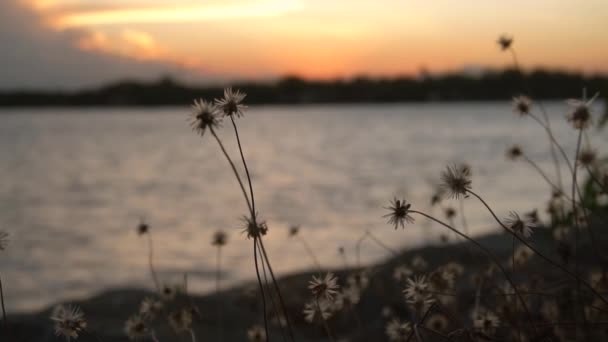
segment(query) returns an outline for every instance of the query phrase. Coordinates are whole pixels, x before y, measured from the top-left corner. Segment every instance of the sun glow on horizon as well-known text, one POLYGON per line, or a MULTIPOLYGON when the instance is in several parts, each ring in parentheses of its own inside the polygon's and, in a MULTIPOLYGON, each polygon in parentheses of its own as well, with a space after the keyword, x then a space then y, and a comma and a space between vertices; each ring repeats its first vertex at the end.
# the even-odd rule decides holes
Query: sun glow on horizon
POLYGON ((608 38, 608 25, 600 13, 608 13, 608 2, 590 0, 584 4, 562 3, 546 0, 530 3, 523 0, 514 0, 514 4, 506 4, 497 0, 480 3, 456 3, 446 0, 425 3, 396 0, 357 0, 328 2, 323 0, 177 0, 169 5, 163 0, 8 0, 26 1, 54 31, 75 31, 74 45, 83 50, 129 58, 139 61, 154 61, 186 68, 198 75, 213 74, 244 78, 266 78, 292 74, 307 78, 323 79, 358 75, 379 76, 414 74, 423 69, 435 72, 459 70, 465 66, 500 68, 510 65, 510 59, 499 51, 494 41, 500 33, 513 34, 524 68, 542 67, 584 71, 608 71, 608 46, 602 43, 608 38), (568 25, 563 25, 564 15, 569 17, 568 25), (594 52, 583 55, 579 51, 594 52))

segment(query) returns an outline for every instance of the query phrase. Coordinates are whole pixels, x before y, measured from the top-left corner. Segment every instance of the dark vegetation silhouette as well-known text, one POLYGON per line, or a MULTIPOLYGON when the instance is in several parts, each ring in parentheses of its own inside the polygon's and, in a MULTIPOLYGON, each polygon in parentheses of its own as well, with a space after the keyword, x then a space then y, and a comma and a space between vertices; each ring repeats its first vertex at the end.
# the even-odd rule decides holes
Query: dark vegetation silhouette
MULTIPOLYGON (((450 73, 439 75, 431 75, 424 73, 417 77, 374 78, 362 77, 321 81, 308 80, 294 76, 286 76, 277 81, 264 83, 246 82, 232 84, 236 88, 241 89, 247 93, 250 104, 364 103, 490 100, 505 100, 505 94, 520 95, 522 80, 528 84, 536 98, 549 99, 561 99, 576 96, 583 87, 600 90, 601 94, 608 94, 608 75, 591 75, 563 71, 537 70, 524 74, 513 68, 497 71, 487 71, 479 76, 460 73, 450 73)), ((155 82, 142 82, 127 80, 97 88, 69 92, 36 90, 20 90, 0 92, 0 106, 137 106, 182 105, 197 97, 212 98, 222 96, 223 86, 187 86, 167 76, 155 82)))

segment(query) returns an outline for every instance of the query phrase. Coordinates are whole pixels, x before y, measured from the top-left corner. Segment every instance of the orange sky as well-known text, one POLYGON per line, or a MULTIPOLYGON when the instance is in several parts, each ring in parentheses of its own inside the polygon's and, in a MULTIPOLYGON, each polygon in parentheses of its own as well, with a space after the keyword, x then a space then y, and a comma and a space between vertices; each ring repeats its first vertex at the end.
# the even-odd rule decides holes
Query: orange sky
POLYGON ((59 32, 81 31, 74 43, 77 48, 101 54, 116 55, 142 61, 158 61, 179 66, 201 75, 210 71, 214 74, 241 78, 270 78, 290 73, 309 78, 331 78, 363 74, 377 76, 415 73, 422 68, 434 71, 456 70, 468 65, 502 67, 510 62, 509 56, 501 53, 494 42, 499 34, 506 33, 515 36, 515 45, 523 65, 528 68, 539 66, 563 68, 588 72, 608 72, 608 0, 550 0, 518 1, 490 0, 477 1, 435 0, 430 1, 404 0, 155 0, 8 0, 23 1, 38 14, 48 29, 59 32))

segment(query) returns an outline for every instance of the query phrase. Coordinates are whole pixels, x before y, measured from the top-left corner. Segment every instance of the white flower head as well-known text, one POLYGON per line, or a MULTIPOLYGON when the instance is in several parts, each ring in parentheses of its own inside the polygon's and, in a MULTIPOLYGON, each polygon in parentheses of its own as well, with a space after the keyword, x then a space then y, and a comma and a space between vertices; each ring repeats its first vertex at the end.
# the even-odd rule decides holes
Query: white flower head
POLYGON ((219 115, 219 111, 216 105, 210 102, 200 99, 194 101, 190 118, 190 125, 194 131, 203 136, 207 128, 213 129, 219 127, 221 123, 221 119, 219 115))
POLYGON ((310 302, 306 303, 303 311, 306 321, 310 323, 314 322, 317 319, 321 320, 325 320, 331 317, 331 305, 328 301, 322 299, 318 301, 317 299, 310 302))
POLYGON ((505 221, 505 225, 514 233, 523 238, 528 239, 532 234, 534 228, 536 228, 536 224, 535 224, 526 218, 522 218, 515 212, 510 212, 509 217, 505 221))
POLYGON ((266 333, 263 327, 259 325, 254 325, 247 330, 247 337, 249 342, 265 342, 267 339, 266 333))
POLYGON ((62 336, 66 338, 68 342, 73 339, 76 340, 81 332, 87 328, 87 321, 85 320, 84 315, 78 307, 67 305, 69 306, 60 305, 55 307, 51 315, 50 319, 55 322, 55 334, 58 336, 62 336))
POLYGON ((9 241, 9 235, 8 233, 4 231, 0 231, 0 251, 2 251, 6 249, 8 245, 9 241))
POLYGON ((148 297, 143 300, 140 306, 140 314, 142 318, 149 319, 154 319, 162 310, 164 305, 161 301, 153 299, 148 297))
POLYGON ((406 321, 401 321, 395 317, 387 324, 386 329, 386 333, 388 337, 390 342, 403 342, 407 341, 410 336, 412 332, 412 328, 410 323, 406 321))
POLYGON ((329 272, 323 277, 318 277, 313 275, 312 279, 309 283, 308 287, 316 298, 325 298, 331 301, 338 292, 339 286, 337 283, 337 277, 333 273, 329 272))
POLYGON ((572 124, 574 128, 580 130, 588 128, 592 123, 591 105, 594 100, 598 97, 599 93, 597 93, 589 100, 581 100, 571 99, 567 101, 568 104, 571 108, 571 110, 567 117, 568 121, 572 124))
POLYGON ((233 92, 232 88, 226 88, 224 91, 224 97, 220 99, 216 99, 215 102, 216 105, 225 116, 234 116, 241 117, 244 113, 245 110, 247 107, 241 103, 247 95, 238 90, 233 92))
POLYGON ((416 277, 411 277, 407 279, 405 288, 403 292, 406 298, 407 299, 419 297, 423 297, 426 293, 426 291, 429 285, 427 281, 425 276, 414 276, 416 277))
POLYGON ((124 330, 126 334, 130 340, 135 340, 135 341, 144 339, 151 333, 145 322, 143 318, 139 315, 132 316, 126 321, 124 330))

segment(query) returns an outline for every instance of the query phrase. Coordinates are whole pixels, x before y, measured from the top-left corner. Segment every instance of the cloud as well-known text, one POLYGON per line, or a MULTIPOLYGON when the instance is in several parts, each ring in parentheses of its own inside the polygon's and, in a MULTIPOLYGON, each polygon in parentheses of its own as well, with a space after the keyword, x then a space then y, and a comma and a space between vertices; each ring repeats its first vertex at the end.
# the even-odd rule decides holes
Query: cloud
POLYGON ((0 4, 0 44, 2 51, 0 55, 0 89, 46 88, 61 89, 73 89, 81 87, 94 86, 126 78, 146 79, 151 80, 167 74, 190 80, 201 79, 201 74, 204 69, 200 64, 189 64, 175 56, 169 54, 153 40, 142 32, 122 32, 123 50, 117 50, 110 39, 102 34, 80 29, 72 29, 60 32, 51 30, 43 24, 44 20, 33 11, 14 0, 2 0, 0 4), (193 73, 192 67, 197 67, 193 73))

